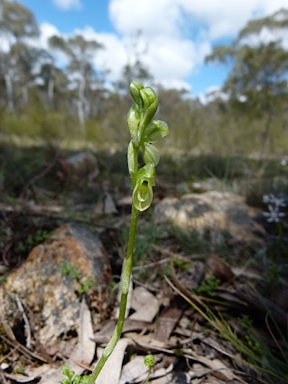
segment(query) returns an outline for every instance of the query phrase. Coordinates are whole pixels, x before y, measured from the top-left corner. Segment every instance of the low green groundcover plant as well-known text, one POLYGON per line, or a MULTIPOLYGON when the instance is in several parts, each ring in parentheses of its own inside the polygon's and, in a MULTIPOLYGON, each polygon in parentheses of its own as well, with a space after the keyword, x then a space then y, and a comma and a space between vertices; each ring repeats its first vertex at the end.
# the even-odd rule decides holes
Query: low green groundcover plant
POLYGON ((131 139, 128 148, 128 166, 132 187, 132 208, 128 244, 126 257, 123 264, 122 277, 122 291, 121 295, 119 317, 113 334, 92 374, 88 377, 74 377, 74 372, 71 372, 67 366, 63 367, 62 371, 66 378, 62 380, 61 384, 80 383, 94 384, 99 374, 107 360, 112 353, 120 338, 122 331, 124 322, 128 292, 132 268, 132 263, 139 211, 143 211, 149 208, 153 199, 153 188, 155 184, 156 173, 155 168, 159 162, 160 158, 160 154, 153 144, 157 142, 169 133, 168 125, 164 121, 153 119, 158 107, 158 99, 153 89, 149 87, 145 87, 141 84, 133 81, 130 86, 130 93, 135 102, 130 109, 127 116, 128 125, 130 130, 131 139), (144 166, 138 168, 140 150, 142 153, 142 158, 144 162, 144 166))

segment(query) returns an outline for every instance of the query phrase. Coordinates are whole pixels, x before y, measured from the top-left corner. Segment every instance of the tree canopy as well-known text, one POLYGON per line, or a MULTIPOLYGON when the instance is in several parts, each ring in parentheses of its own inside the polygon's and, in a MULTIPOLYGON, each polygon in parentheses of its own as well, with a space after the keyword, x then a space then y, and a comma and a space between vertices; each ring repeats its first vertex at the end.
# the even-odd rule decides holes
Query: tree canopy
POLYGON ((96 64, 98 53, 106 48, 97 41, 88 39, 79 33, 65 37, 56 34, 49 39, 47 49, 39 48, 39 29, 32 12, 16 1, 0 0, 0 32, 4 43, 0 48, 0 130, 5 133, 13 133, 49 137, 75 137, 79 135, 83 138, 96 140, 98 145, 116 143, 120 145, 126 141, 128 137, 126 130, 126 111, 130 104, 128 88, 133 79, 144 84, 152 81, 161 101, 160 117, 170 123, 171 129, 166 145, 180 148, 195 153, 209 153, 214 152, 240 154, 262 153, 263 154, 288 152, 288 89, 287 85, 288 73, 288 52, 284 37, 288 35, 288 9, 282 9, 269 16, 249 21, 230 44, 215 46, 210 54, 206 59, 206 63, 222 64, 228 68, 228 74, 221 91, 225 94, 225 99, 217 92, 203 102, 180 89, 166 89, 155 81, 145 64, 147 48, 138 30, 127 49, 127 60, 118 78, 113 83, 107 79, 106 73, 100 71, 96 64))
POLYGON ((264 155, 267 150, 270 150, 272 145, 272 137, 271 132, 274 119, 277 119, 284 105, 288 100, 288 89, 287 85, 288 69, 288 52, 285 46, 285 30, 287 36, 288 20, 288 10, 282 9, 270 16, 250 21, 247 24, 239 33, 236 39, 229 45, 216 46, 210 55, 206 57, 206 62, 216 62, 225 64, 229 66, 229 74, 222 89, 229 95, 231 105, 264 119, 262 133, 262 151, 264 155))

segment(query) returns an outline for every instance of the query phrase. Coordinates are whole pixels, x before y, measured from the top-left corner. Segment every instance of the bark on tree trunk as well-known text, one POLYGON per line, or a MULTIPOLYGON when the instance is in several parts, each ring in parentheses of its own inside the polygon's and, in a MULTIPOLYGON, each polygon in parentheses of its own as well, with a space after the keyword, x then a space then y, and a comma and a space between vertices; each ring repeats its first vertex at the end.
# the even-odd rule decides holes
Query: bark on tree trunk
POLYGON ((13 88, 12 79, 9 73, 7 73, 4 75, 6 90, 7 101, 8 109, 14 112, 15 110, 14 100, 13 93, 13 88))
POLYGON ((22 88, 22 95, 23 105, 27 106, 29 101, 28 85, 23 85, 22 88))
POLYGON ((85 80, 84 76, 81 76, 81 79, 79 84, 78 93, 77 108, 78 106, 78 116, 81 128, 82 133, 84 134, 85 132, 85 113, 84 109, 85 99, 84 95, 85 85, 85 80))
POLYGON ((55 82, 53 78, 50 78, 48 82, 48 99, 50 107, 53 105, 54 93, 55 82))

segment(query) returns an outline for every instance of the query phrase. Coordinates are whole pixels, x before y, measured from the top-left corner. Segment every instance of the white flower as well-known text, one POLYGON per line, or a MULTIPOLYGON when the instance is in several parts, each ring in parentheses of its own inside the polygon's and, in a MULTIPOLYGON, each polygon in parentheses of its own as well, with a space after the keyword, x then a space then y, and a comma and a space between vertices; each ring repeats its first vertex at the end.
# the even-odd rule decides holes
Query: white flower
POLYGON ((278 198, 274 197, 274 201, 273 201, 275 205, 275 206, 280 207, 286 207, 286 204, 284 199, 282 198, 278 198))
POLYGON ((286 203, 284 198, 279 198, 272 194, 266 194, 262 196, 262 201, 267 204, 271 203, 278 207, 286 207, 286 203))
POLYGON ((266 218, 267 216, 267 222, 273 222, 277 223, 281 221, 281 218, 285 217, 285 213, 284 212, 280 212, 278 206, 274 206, 270 204, 268 206, 268 212, 263 212, 263 214, 266 218))
POLYGON ((280 166, 286 167, 284 166, 288 165, 288 156, 287 156, 283 157, 283 158, 280 163, 282 165, 280 166))
POLYGON ((281 198, 277 197, 273 194, 265 194, 267 195, 263 195, 262 200, 265 204, 268 204, 268 212, 263 212, 263 215, 267 218, 267 222, 273 222, 277 223, 281 221, 281 218, 285 217, 285 213, 280 211, 281 207, 286 207, 286 203, 284 198, 281 198))
POLYGON ((269 195, 263 195, 262 200, 264 203, 268 204, 270 202, 270 198, 269 195))

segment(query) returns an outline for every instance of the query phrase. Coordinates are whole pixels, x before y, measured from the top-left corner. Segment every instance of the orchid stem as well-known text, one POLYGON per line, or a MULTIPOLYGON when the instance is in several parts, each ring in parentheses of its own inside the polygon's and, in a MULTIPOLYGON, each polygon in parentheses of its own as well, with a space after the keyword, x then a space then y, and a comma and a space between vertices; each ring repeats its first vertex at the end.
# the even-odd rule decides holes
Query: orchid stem
POLYGON ((152 88, 148 87, 145 88, 142 84, 135 82, 130 83, 130 92, 135 102, 130 109, 127 116, 127 120, 131 136, 131 140, 128 146, 127 161, 132 187, 132 205, 131 220, 127 250, 126 257, 123 264, 122 277, 121 279, 122 289, 119 314, 116 326, 112 337, 104 350, 102 355, 88 380, 88 384, 94 384, 107 360, 114 350, 121 336, 125 318, 127 300, 131 276, 137 226, 139 212, 148 209, 152 202, 156 175, 155 168, 160 159, 160 155, 157 149, 151 144, 158 141, 169 133, 169 129, 167 124, 160 120, 151 120, 156 112, 158 105, 158 99, 152 88), (139 148, 142 148, 143 159, 145 164, 142 168, 138 169, 138 164, 139 148))
POLYGON ((102 355, 97 364, 89 379, 88 384, 94 384, 98 376, 110 355, 111 355, 117 344, 121 336, 124 322, 125 318, 127 298, 128 297, 129 287, 132 269, 133 253, 134 251, 138 217, 139 212, 132 203, 131 222, 130 227, 128 244, 126 256, 123 267, 122 274, 122 290, 120 302, 120 307, 119 314, 116 326, 112 337, 104 350, 102 355))

